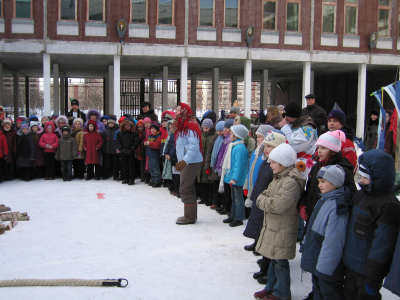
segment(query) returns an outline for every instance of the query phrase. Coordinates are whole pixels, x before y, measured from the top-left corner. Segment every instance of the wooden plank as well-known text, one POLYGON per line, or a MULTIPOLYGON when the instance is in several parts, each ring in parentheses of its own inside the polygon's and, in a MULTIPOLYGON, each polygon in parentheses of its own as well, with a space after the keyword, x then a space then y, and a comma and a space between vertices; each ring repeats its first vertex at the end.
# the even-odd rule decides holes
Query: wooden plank
POLYGON ((5 228, 5 230, 10 230, 17 225, 18 222, 16 218, 14 219, 8 224, 7 225, 5 228))
POLYGON ((13 212, 9 212, 11 213, 0 213, 0 218, 14 216, 18 217, 23 216, 27 216, 29 215, 25 212, 26 213, 13 212))
POLYGON ((30 217, 28 216, 14 215, 10 215, 12 216, 3 216, 1 217, 1 221, 11 221, 15 219, 17 219, 19 221, 29 221, 30 217))
POLYGON ((11 211, 11 208, 9 207, 2 206, 4 207, 0 207, 0 212, 11 211))
POLYGON ((5 230, 5 225, 4 225, 0 223, 0 234, 3 234, 5 230))

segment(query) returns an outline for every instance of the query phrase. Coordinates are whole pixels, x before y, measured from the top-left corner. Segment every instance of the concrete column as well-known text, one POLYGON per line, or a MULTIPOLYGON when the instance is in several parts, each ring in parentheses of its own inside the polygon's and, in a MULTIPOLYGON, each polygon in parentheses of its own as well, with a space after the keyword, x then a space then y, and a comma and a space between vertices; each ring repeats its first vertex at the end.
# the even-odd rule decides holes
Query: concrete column
POLYGON ((107 90, 108 98, 108 111, 110 114, 114 114, 114 67, 113 65, 109 65, 108 72, 108 92, 107 90))
POLYGON ((114 94, 113 113, 119 118, 121 113, 120 104, 120 61, 121 57, 119 55, 115 55, 114 58, 114 62, 113 66, 114 72, 113 76, 114 84, 113 83, 114 88, 113 90, 114 94))
POLYGON ((3 106, 3 65, 4 64, 0 63, 0 105, 3 106))
POLYGON ((277 79, 276 77, 272 77, 271 80, 271 86, 270 103, 272 105, 277 105, 277 79))
POLYGON ((59 114, 60 108, 59 88, 59 69, 58 64, 53 64, 53 97, 54 113, 59 114))
POLYGON ((51 107, 50 90, 51 86, 50 85, 50 75, 51 71, 50 58, 50 54, 44 52, 43 57, 43 79, 44 107, 44 115, 49 116, 51 115, 51 107))
POLYGON ((193 112, 195 117, 196 117, 197 105, 197 76, 196 74, 192 74, 191 77, 191 108, 193 112))
MULTIPOLYGON (((233 106, 234 101, 237 100, 237 93, 238 81, 238 77, 236 76, 232 76, 232 84, 231 99, 231 103, 233 106)), ((226 112, 229 113, 231 112, 226 112)))
POLYGON ((154 107, 154 83, 155 75, 154 73, 150 73, 149 76, 149 101, 152 106, 153 109, 154 107))
POLYGON ((163 66, 162 81, 162 111, 164 111, 167 109, 168 105, 168 66, 163 66))
POLYGON ((364 128, 365 112, 366 90, 366 86, 367 68, 366 64, 359 64, 358 67, 358 84, 357 105, 357 119, 356 132, 356 136, 362 138, 364 134, 364 128))
POLYGON ((214 68, 212 72, 212 109, 217 115, 218 117, 219 113, 219 68, 214 68))
POLYGON ((303 75, 302 94, 302 106, 303 108, 307 106, 306 99, 305 101, 305 96, 311 92, 311 62, 303 62, 303 75))
POLYGON ((182 103, 187 103, 187 93, 188 65, 188 58, 185 57, 181 59, 181 79, 180 86, 181 90, 180 101, 182 103))
POLYGON ((65 97, 65 76, 64 72, 60 72, 62 73, 59 73, 60 77, 60 111, 61 115, 65 115, 65 114, 68 110, 68 103, 69 99, 65 97))
POLYGON ((268 70, 264 69, 261 72, 261 77, 260 96, 260 110, 263 111, 267 108, 268 104, 268 70))
POLYGON ((18 72, 13 72, 13 91, 14 117, 14 122, 16 121, 19 115, 19 76, 18 72))
POLYGON ((244 115, 249 118, 251 117, 251 94, 252 74, 252 60, 247 60, 245 61, 244 68, 244 115))

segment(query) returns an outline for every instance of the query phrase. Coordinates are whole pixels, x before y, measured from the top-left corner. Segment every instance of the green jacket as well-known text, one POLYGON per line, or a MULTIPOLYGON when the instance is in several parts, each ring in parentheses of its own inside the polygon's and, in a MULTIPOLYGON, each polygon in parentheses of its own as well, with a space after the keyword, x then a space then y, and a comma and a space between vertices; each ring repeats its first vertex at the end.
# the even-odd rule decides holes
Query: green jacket
POLYGON ((65 135, 63 134, 59 140, 59 144, 55 155, 55 158, 59 160, 74 160, 78 155, 78 149, 77 144, 75 138, 71 137, 71 133, 69 133, 65 135))

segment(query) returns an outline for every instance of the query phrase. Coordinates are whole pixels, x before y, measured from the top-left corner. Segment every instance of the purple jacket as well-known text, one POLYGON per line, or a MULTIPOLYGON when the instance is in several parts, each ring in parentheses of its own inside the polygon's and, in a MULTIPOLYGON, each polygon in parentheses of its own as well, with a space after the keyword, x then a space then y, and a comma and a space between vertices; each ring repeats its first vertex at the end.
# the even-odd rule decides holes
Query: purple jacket
POLYGON ((228 147, 231 141, 230 136, 231 135, 228 135, 223 142, 219 151, 216 162, 214 168, 214 170, 218 172, 218 176, 220 177, 225 156, 228 149, 228 147))

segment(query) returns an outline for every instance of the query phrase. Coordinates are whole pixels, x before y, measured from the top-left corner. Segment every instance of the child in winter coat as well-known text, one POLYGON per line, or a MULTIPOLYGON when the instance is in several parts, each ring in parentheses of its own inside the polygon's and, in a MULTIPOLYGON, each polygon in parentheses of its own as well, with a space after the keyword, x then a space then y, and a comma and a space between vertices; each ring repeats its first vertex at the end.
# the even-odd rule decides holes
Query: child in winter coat
POLYGON ((3 181, 3 170, 4 172, 3 163, 3 159, 6 160, 8 155, 9 150, 8 147, 6 138, 3 133, 4 132, 0 131, 0 183, 4 182, 3 181))
POLYGON ((146 140, 145 139, 144 145, 147 146, 146 153, 147 158, 148 156, 150 175, 151 173, 151 179, 149 185, 155 188, 161 187, 161 173, 159 165, 160 150, 161 144, 161 137, 158 125, 152 124, 150 127, 150 133, 146 140))
POLYGON ((115 144, 116 148, 121 152, 122 174, 124 179, 122 182, 122 184, 134 185, 134 181, 136 176, 135 161, 136 161, 134 155, 135 152, 139 146, 139 134, 135 130, 135 126, 132 118, 126 117, 120 126, 120 129, 116 135, 115 144))
POLYGON ((30 134, 30 129, 24 120, 21 125, 21 129, 17 132, 18 140, 18 144, 17 148, 18 150, 17 165, 20 169, 20 175, 21 180, 28 181, 32 180, 32 166, 35 159, 35 146, 33 138, 30 134))
MULTIPOLYGON (((90 109, 87 114, 88 120, 92 120, 92 121, 96 122, 96 132, 97 130, 100 134, 104 131, 105 127, 104 124, 100 121, 101 117, 100 112, 95 109, 90 109)), ((87 130, 88 121, 84 125, 84 129, 87 130)))
POLYGON ((312 273, 312 278, 314 299, 344 299, 343 289, 345 268, 341 260, 346 239, 347 229, 349 218, 349 210, 353 196, 351 192, 348 188, 343 186, 345 177, 345 173, 342 167, 335 165, 329 165, 320 169, 317 176, 319 182, 320 198, 315 207, 312 214, 309 219, 306 234, 300 248, 302 254, 301 263, 302 270, 312 273))
MULTIPOLYGON (((205 164, 203 164, 197 176, 198 183, 201 185, 200 192, 200 199, 202 200, 197 203, 200 204, 206 204, 206 206, 211 206, 213 199, 213 192, 214 190, 213 181, 209 181, 209 176, 206 172, 205 164)), ((215 130, 214 125, 211 119, 205 118, 201 124, 202 132, 202 139, 203 153, 207 153, 208 149, 210 146, 211 140, 213 140, 215 134, 215 130)))
POLYGON ((141 182, 143 182, 146 180, 145 176, 146 176, 145 172, 146 158, 145 151, 145 147, 143 144, 146 138, 146 135, 144 129, 144 124, 143 120, 139 120, 136 125, 136 130, 139 135, 139 146, 136 152, 137 158, 138 162, 139 160, 140 168, 141 182))
POLYGON ((346 242, 344 250, 343 261, 347 268, 344 286, 344 300, 355 300, 381 299, 380 290, 383 280, 388 273, 395 249, 397 239, 400 229, 400 204, 393 191, 395 176, 395 166, 393 158, 381 150, 373 149, 362 154, 359 158, 359 172, 361 176, 359 184, 361 188, 357 193, 353 201, 353 206, 349 223, 346 242))
POLYGON ((16 160, 17 150, 17 142, 16 127, 12 125, 12 120, 9 118, 5 118, 3 122, 3 126, 1 130, 7 141, 8 150, 8 154, 6 158, 5 157, 3 172, 4 176, 4 180, 7 181, 14 180, 14 165, 16 160))
POLYGON ((225 223, 229 223, 229 226, 234 227, 242 225, 245 218, 245 210, 243 194, 243 186, 246 178, 248 165, 248 153, 243 141, 248 134, 247 128, 243 125, 236 125, 231 127, 231 132, 230 136, 231 140, 227 153, 225 157, 222 169, 220 187, 221 192, 224 188, 223 183, 229 184, 231 188, 232 205, 230 217, 222 221, 225 223))
POLYGON ((289 144, 281 144, 270 152, 269 158, 274 176, 273 180, 265 191, 257 198, 256 203, 259 208, 264 211, 264 216, 263 227, 258 241, 256 247, 256 251, 271 260, 268 272, 268 281, 265 289, 254 294, 254 297, 258 299, 270 296, 271 299, 291 299, 290 282, 290 269, 289 260, 295 259, 296 251, 296 247, 298 220, 297 202, 305 186, 305 179, 302 178, 299 170, 293 168, 297 160, 297 154, 289 144))
POLYGON ((42 148, 40 147, 39 142, 42 135, 44 131, 42 127, 40 126, 38 121, 32 121, 30 122, 31 134, 34 140, 35 146, 35 159, 33 163, 33 168, 32 170, 34 178, 43 178, 44 176, 45 170, 45 166, 44 153, 42 148))
MULTIPOLYGON (((230 134, 231 132, 230 128, 233 126, 234 120, 232 119, 226 119, 224 126, 224 140, 218 153, 217 159, 215 163, 215 172, 218 172, 218 176, 220 179, 222 172, 222 168, 225 156, 231 142, 230 134)), ((223 205, 222 209, 215 209, 219 214, 224 215, 230 214, 231 210, 232 201, 231 194, 231 190, 229 184, 224 183, 223 200, 223 205)))
POLYGON ((61 166, 63 181, 71 181, 72 175, 72 163, 74 159, 78 156, 78 150, 76 140, 71 135, 71 128, 67 125, 62 128, 62 136, 59 140, 59 145, 56 152, 55 158, 61 162, 61 166))
POLYGON ((152 122, 150 118, 148 117, 147 117, 143 119, 144 126, 145 128, 146 138, 150 135, 151 131, 150 128, 152 124, 152 122))
POLYGON ((89 179, 95 178, 96 180, 100 180, 100 151, 103 144, 103 140, 99 132, 97 132, 97 126, 96 121, 90 119, 87 123, 87 129, 85 130, 84 137, 83 148, 85 152, 86 156, 87 174, 86 180, 91 180, 89 179))
POLYGON ((44 180, 53 180, 55 177, 55 153, 58 146, 58 138, 55 132, 55 124, 51 121, 47 121, 45 127, 45 133, 41 137, 39 141, 39 145, 44 151, 45 164, 46 168, 44 178, 44 180))
POLYGON ((176 171, 175 166, 178 161, 176 153, 175 138, 174 133, 175 128, 172 125, 174 121, 170 120, 171 121, 168 121, 167 127, 169 131, 169 136, 167 142, 165 146, 164 153, 166 161, 166 165, 164 167, 164 172, 169 165, 171 168, 172 177, 173 183, 170 189, 171 194, 180 198, 179 188, 180 186, 180 172, 176 171))
MULTIPOLYGON (((260 208, 258 208, 255 201, 262 192, 267 189, 270 183, 273 179, 273 172, 268 161, 269 155, 273 149, 282 144, 286 144, 286 139, 283 132, 273 129, 272 131, 268 132, 262 143, 262 148, 263 152, 262 157, 262 162, 258 170, 258 174, 253 188, 245 203, 245 207, 251 207, 251 211, 249 219, 246 225, 246 229, 243 233, 244 236, 254 239, 254 243, 246 246, 243 248, 248 251, 254 251, 259 238, 262 227, 263 227, 264 213, 260 208)), ((253 278, 257 280, 261 284, 267 284, 267 276, 268 270, 271 260, 266 257, 263 257, 260 267, 260 271, 253 274, 253 278)))
POLYGON ((62 134, 62 128, 67 125, 68 125, 68 119, 65 115, 61 115, 56 119, 55 123, 56 127, 55 133, 59 136, 57 137, 61 138, 62 134))
POLYGON ((73 165, 74 173, 72 178, 84 179, 84 169, 85 157, 85 153, 83 150, 84 133, 83 124, 84 124, 83 119, 79 118, 75 118, 73 121, 73 131, 71 136, 74 138, 77 144, 78 154, 75 158, 73 162, 73 165))
POLYGON ((108 125, 109 116, 105 115, 104 115, 100 118, 101 124, 102 122, 105 128, 106 129, 108 125))
POLYGON ((103 146, 102 150, 103 154, 103 162, 104 170, 103 179, 107 179, 112 175, 114 180, 118 180, 119 170, 119 161, 114 141, 114 137, 119 127, 116 122, 115 117, 109 117, 108 124, 106 128, 102 134, 103 142, 103 146))
MULTIPOLYGON (((223 196, 218 193, 219 183, 220 178, 219 178, 218 174, 214 169, 217 159, 217 157, 224 140, 224 128, 225 122, 221 121, 216 124, 216 132, 207 147, 207 151, 205 155, 204 164, 205 173, 208 175, 208 179, 212 188, 210 192, 211 194, 212 204, 209 209, 217 209, 221 207, 223 196)), ((204 145, 203 148, 204 151, 204 145)))

